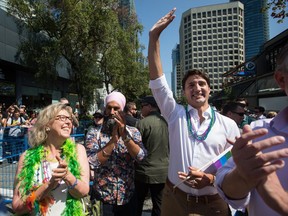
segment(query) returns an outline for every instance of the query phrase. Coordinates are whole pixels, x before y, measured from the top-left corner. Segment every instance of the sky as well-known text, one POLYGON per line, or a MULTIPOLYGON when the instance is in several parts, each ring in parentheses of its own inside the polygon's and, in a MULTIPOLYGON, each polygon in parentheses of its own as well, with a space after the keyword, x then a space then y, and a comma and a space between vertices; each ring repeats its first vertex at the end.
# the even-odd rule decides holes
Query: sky
MULTIPOLYGON (((146 48, 143 54, 147 57, 148 40, 148 36, 150 28, 162 17, 175 7, 177 9, 175 13, 176 17, 172 23, 163 31, 160 37, 160 46, 161 58, 164 72, 166 76, 168 83, 172 82, 171 81, 172 63, 171 55, 173 50, 179 42, 179 30, 182 14, 186 11, 191 8, 204 6, 213 4, 217 4, 226 3, 230 0, 135 0, 135 4, 136 12, 138 17, 138 21, 142 24, 144 29, 140 38, 140 43, 146 48)), ((282 24, 278 24, 274 19, 270 17, 269 20, 270 35, 270 39, 274 37, 283 31, 287 29, 288 23, 288 17, 282 24)))

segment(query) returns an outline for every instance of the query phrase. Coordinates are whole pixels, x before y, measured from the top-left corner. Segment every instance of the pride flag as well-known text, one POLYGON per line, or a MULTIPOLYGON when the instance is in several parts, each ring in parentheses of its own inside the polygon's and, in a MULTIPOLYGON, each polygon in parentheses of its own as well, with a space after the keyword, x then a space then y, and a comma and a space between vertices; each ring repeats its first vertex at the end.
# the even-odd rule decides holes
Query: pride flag
MULTIPOLYGON (((204 172, 213 174, 215 175, 218 169, 222 167, 228 160, 232 155, 231 150, 233 146, 232 145, 223 152, 216 157, 211 161, 210 161, 206 164, 197 170, 201 171, 200 170, 204 172)), ((191 178, 191 175, 188 175, 187 177, 176 184, 173 188, 179 187, 178 186, 186 181, 191 178)))
POLYGON ((232 145, 223 152, 213 159, 213 160, 206 164, 198 170, 201 170, 208 173, 212 173, 215 174, 219 168, 221 168, 228 160, 232 155, 231 150, 233 146, 232 145))

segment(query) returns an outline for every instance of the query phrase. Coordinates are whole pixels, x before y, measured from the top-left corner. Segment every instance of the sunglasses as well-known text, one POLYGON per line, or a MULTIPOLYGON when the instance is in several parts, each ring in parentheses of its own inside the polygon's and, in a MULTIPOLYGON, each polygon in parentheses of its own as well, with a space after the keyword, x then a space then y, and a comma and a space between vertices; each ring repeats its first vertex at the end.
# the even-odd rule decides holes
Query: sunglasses
POLYGON ((101 115, 94 115, 94 117, 95 119, 104 117, 101 115))
POLYGON ((232 111, 231 112, 236 114, 242 117, 246 114, 245 113, 241 113, 232 111))

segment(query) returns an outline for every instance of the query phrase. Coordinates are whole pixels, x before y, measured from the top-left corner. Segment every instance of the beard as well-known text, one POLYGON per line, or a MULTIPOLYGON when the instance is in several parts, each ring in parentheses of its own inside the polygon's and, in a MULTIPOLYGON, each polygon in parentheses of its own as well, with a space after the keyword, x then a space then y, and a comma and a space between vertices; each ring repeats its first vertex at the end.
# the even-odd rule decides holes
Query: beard
POLYGON ((103 128, 103 132, 107 134, 108 135, 112 135, 113 129, 116 123, 116 122, 113 118, 109 118, 109 116, 105 116, 104 119, 103 128))

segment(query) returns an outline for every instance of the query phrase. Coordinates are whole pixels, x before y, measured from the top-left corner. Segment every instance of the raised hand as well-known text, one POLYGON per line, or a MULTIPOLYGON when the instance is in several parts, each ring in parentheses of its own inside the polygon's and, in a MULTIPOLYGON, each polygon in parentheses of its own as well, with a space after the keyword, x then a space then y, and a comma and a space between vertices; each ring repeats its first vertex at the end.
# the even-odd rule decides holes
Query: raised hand
MULTIPOLYGON (((279 145, 285 141, 284 137, 280 136, 276 136, 265 139, 258 142, 251 143, 253 139, 266 135, 268 133, 267 129, 260 129, 252 131, 250 126, 246 125, 243 129, 243 133, 241 137, 237 138, 233 145, 232 152, 233 158, 236 165, 236 169, 235 170, 242 179, 250 189, 256 187, 260 180, 267 177, 271 173, 284 166, 284 161, 279 158, 288 157, 288 150, 287 148, 266 153, 262 153, 262 150, 266 149, 275 145, 279 145)), ((233 143, 230 141, 231 145, 233 143)))
POLYGON ((159 36, 164 29, 173 21, 175 17, 174 13, 176 10, 176 8, 173 8, 172 10, 159 20, 158 20, 150 30, 149 35, 150 33, 150 38, 153 35, 157 36, 158 38, 159 36))

